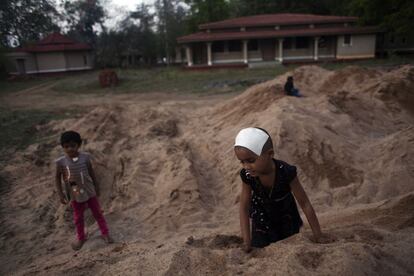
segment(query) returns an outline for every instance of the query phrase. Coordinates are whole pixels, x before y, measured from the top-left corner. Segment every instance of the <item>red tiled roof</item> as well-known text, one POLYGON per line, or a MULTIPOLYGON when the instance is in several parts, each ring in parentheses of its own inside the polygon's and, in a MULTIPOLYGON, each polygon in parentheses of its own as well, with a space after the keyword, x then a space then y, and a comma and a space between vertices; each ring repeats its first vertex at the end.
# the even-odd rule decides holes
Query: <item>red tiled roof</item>
POLYGON ((87 50, 91 50, 92 48, 91 46, 85 43, 80 43, 73 40, 68 37, 63 35, 59 33, 52 33, 46 37, 35 44, 20 48, 16 49, 16 51, 21 52, 47 52, 66 51, 87 50))
POLYGON ((306 24, 325 23, 336 23, 355 22, 359 19, 357 17, 337 16, 320 15, 306 14, 297 14, 286 13, 282 14, 269 14, 252 16, 235 18, 226 20, 208 23, 199 25, 199 29, 215 29, 226 28, 260 26, 290 25, 306 24))
POLYGON ((241 39, 275 38, 291 37, 298 36, 312 36, 329 35, 352 34, 362 34, 377 33, 381 30, 377 27, 344 27, 340 28, 336 27, 334 28, 317 28, 278 30, 249 31, 228 32, 216 33, 199 32, 185 36, 180 37, 176 40, 180 43, 208 41, 236 40, 241 39))
POLYGON ((93 49, 88 45, 83 43, 76 43, 78 44, 73 44, 67 45, 63 44, 57 45, 45 45, 47 46, 37 45, 29 46, 19 49, 19 51, 30 52, 46 52, 67 51, 85 50, 89 50, 93 49))

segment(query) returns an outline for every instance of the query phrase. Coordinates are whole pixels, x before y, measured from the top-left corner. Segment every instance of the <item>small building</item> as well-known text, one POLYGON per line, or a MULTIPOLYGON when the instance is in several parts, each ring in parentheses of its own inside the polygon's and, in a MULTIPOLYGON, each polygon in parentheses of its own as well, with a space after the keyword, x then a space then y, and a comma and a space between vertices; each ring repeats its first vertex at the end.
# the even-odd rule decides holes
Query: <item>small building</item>
POLYGON ((380 32, 378 27, 364 27, 356 26, 358 17, 332 16, 305 14, 270 14, 236 18, 199 25, 199 32, 177 38, 177 42, 185 49, 185 56, 182 60, 190 67, 195 66, 214 66, 226 64, 241 65, 251 65, 257 63, 279 63, 333 60, 374 58, 376 50, 376 34, 380 32))
POLYGON ((89 70, 93 68, 93 64, 92 47, 87 44, 77 42, 59 33, 53 33, 36 43, 28 46, 14 49, 5 55, 11 60, 8 69, 8 73, 18 75, 44 73, 66 72, 70 71, 89 70))

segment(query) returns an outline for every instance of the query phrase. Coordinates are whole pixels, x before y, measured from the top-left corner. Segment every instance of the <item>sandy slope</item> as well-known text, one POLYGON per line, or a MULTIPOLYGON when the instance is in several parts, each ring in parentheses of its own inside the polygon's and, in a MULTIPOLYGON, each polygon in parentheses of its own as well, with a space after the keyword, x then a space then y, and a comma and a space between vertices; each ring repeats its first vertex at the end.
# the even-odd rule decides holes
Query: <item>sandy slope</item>
POLYGON ((240 95, 230 99, 184 99, 179 101, 164 99, 98 101, 94 108, 82 118, 53 122, 41 128, 58 132, 71 128, 78 131, 86 138, 84 149, 94 155, 96 168, 103 192, 101 201, 117 244, 107 246, 100 240, 96 225, 89 215, 88 222, 89 240, 80 252, 71 251, 69 244, 74 237, 70 208, 58 204, 53 189, 53 159, 60 155, 60 149, 56 142, 34 145, 12 158, 4 173, 8 175, 8 187, 1 195, 0 274, 69 274, 78 275, 96 273, 107 275, 183 275, 212 274, 228 275, 262 273, 266 275, 412 275, 414 271, 414 98, 414 67, 406 66, 387 71, 350 67, 333 72, 314 66, 303 66, 291 73, 306 97, 301 99, 283 96, 282 87, 286 75, 252 87, 240 95), (301 180, 318 213, 324 230, 337 239, 331 244, 313 244, 308 238, 310 231, 308 225, 296 236, 247 255, 241 253, 238 222, 239 164, 232 151, 233 140, 239 129, 248 126, 258 126, 268 129, 275 141, 277 157, 298 166, 301 180))

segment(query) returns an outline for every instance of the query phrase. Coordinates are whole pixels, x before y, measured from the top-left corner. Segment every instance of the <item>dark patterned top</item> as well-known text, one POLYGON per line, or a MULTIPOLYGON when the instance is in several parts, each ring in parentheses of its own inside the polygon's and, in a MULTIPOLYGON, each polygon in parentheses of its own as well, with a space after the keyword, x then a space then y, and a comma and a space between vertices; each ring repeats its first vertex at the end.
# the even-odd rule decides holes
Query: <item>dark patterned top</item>
POLYGON ((250 176, 245 169, 240 170, 240 175, 243 182, 251 187, 252 191, 250 213, 254 229, 264 232, 285 232, 279 234, 282 236, 288 235, 292 232, 298 232, 303 223, 299 214, 295 200, 291 192, 290 185, 297 175, 296 168, 283 161, 274 159, 276 171, 274 185, 271 190, 265 188, 261 183, 259 178, 250 176), (286 220, 289 222, 287 226, 286 220))

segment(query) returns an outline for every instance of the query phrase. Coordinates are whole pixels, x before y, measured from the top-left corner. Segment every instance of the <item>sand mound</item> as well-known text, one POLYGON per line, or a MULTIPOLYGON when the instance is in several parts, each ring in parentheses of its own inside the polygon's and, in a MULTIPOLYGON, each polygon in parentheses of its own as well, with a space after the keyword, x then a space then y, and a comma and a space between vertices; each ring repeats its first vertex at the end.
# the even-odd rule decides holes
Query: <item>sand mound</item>
POLYGON ((293 275, 350 275, 413 275, 414 267, 411 261, 414 250, 414 126, 413 102, 414 80, 414 67, 406 66, 387 71, 350 67, 336 71, 329 71, 316 66, 304 66, 270 81, 253 86, 240 95, 223 102, 203 100, 117 103, 97 106, 81 118, 54 122, 42 127, 57 134, 66 129, 78 130, 85 138, 84 150, 92 153, 102 192, 101 202, 117 244, 108 247, 101 242, 94 219, 87 215, 89 240, 81 251, 74 255, 67 243, 74 236, 70 208, 59 204, 53 192, 53 161, 61 152, 56 140, 31 146, 11 159, 4 172, 7 189, 2 189, 0 245, 3 254, 0 258, 2 274, 79 274, 134 275, 138 272, 147 275, 239 274, 274 273, 293 275), (310 231, 307 225, 299 235, 247 255, 241 253, 238 221, 239 165, 232 152, 233 140, 239 128, 257 126, 267 129, 274 139, 277 157, 298 166, 300 179, 320 217, 324 230, 336 238, 331 244, 313 244, 309 239, 310 231), (300 99, 283 96, 283 83, 288 75, 293 75, 297 86, 306 97, 300 99))

